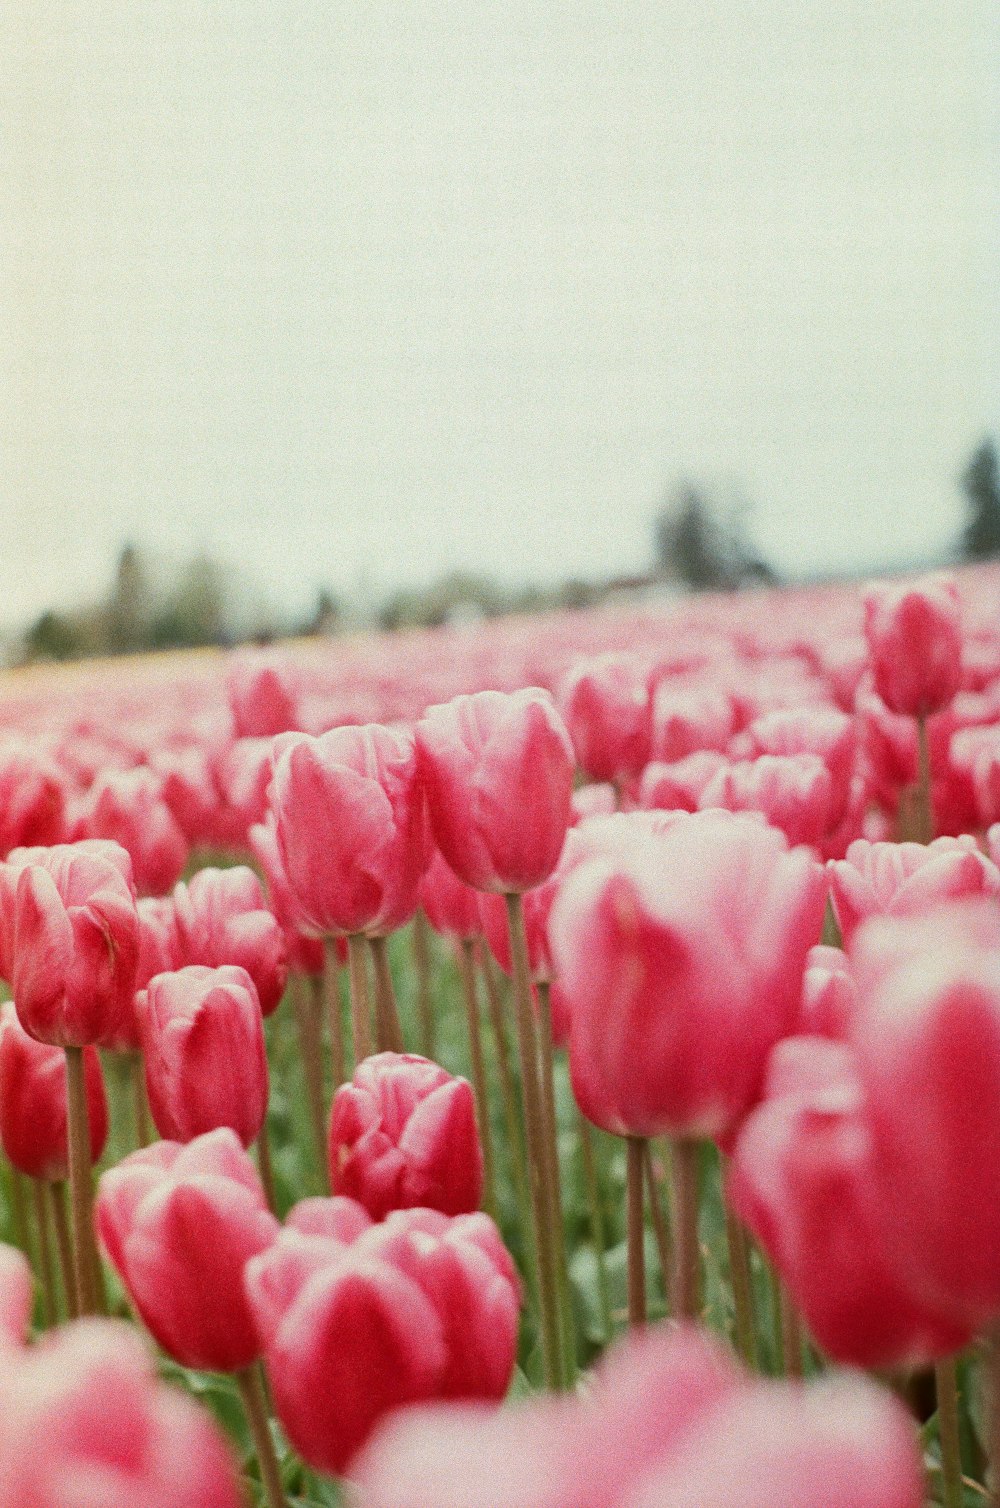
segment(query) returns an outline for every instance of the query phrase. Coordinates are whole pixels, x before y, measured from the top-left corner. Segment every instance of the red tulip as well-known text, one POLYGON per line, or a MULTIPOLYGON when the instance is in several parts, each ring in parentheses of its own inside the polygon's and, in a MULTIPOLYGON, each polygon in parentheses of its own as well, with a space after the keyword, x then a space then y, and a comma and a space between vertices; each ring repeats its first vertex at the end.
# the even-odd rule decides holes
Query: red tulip
POLYGON ((299 695, 291 658, 259 653, 234 657, 229 661, 226 677, 227 690, 236 737, 269 737, 299 728, 298 709, 299 695))
POLYGON ((651 730, 648 670, 644 662, 632 655, 606 654, 578 662, 565 676, 558 691, 558 706, 569 732, 580 768, 594 781, 612 781, 621 776, 638 775, 649 759, 651 730))
POLYGON ((858 992, 848 958, 841 949, 818 944, 810 950, 805 971, 798 1031, 836 1040, 846 1039, 859 1008, 858 992))
POLYGON ((961 675, 962 635, 959 598, 953 580, 927 576, 916 582, 872 588, 865 600, 865 630, 877 692, 891 711, 912 717, 926 717, 946 707, 960 687, 961 675))
POLYGON ((253 826, 249 833, 250 848, 264 872, 267 885, 270 907, 284 934, 289 970, 308 975, 320 975, 324 968, 323 942, 321 938, 309 935, 303 929, 303 919, 284 871, 279 848, 273 815, 269 814, 268 821, 253 826))
POLYGON ((428 856, 426 816, 412 733, 399 729, 373 725, 338 728, 318 738, 292 734, 276 741, 271 797, 283 870, 306 925, 317 933, 384 935, 407 922, 417 907, 418 887, 428 856))
POLYGON ((208 1414, 178 1392, 159 1383, 144 1347, 126 1325, 86 1320, 50 1334, 39 1346, 0 1358, 0 1388, 13 1403, 0 1418, 0 1508, 238 1508, 242 1501, 230 1452, 208 1414))
POLYGON ((440 1396, 502 1397, 509 1384, 515 1356, 519 1289, 513 1266, 491 1221, 481 1214, 450 1219, 430 1210, 399 1212, 352 1238, 339 1217, 333 1237, 286 1228, 274 1247, 247 1267, 246 1287, 257 1316, 278 1415, 292 1443, 307 1462, 323 1472, 340 1473, 385 1414, 401 1405, 440 1396))
MULTIPOLYGON (((10 1001, 0 1008, 0 1141, 11 1164, 29 1177, 60 1181, 68 1178, 66 1060, 63 1049, 30 1038, 21 1025, 10 1001)), ((100 1062, 94 1047, 84 1049, 84 1066, 92 1163, 97 1161, 103 1152, 108 1130, 108 1109, 100 1062)))
POLYGON ((268 1097, 268 1071, 259 1001, 251 978, 243 969, 230 966, 213 969, 197 965, 155 976, 136 999, 149 1107, 158 1132, 166 1139, 184 1143, 219 1127, 229 1126, 247 1147, 257 1138, 265 1119, 268 1097))
POLYGON ((477 1210, 482 1195, 483 1167, 472 1089, 466 1079, 452 1077, 444 1069, 422 1057, 386 1052, 369 1057, 358 1066, 351 1082, 340 1087, 334 1096, 329 1143, 330 1172, 334 1190, 358 1200, 376 1220, 384 1217, 390 1210, 423 1205, 453 1215, 477 1210))
POLYGON ((853 1036, 864 1093, 884 1229, 898 1263, 919 1295, 972 1325, 1000 1316, 1000 939, 1000 919, 994 904, 972 902, 914 918, 872 920, 859 932, 852 956, 865 1009, 857 1017, 853 1036))
POLYGON ((733 760, 752 760, 762 755, 785 757, 811 755, 820 758, 831 779, 829 825, 835 825, 843 818, 848 804, 858 754, 858 729, 854 718, 833 707, 809 707, 776 710, 758 718, 732 740, 729 752, 733 760))
POLYGON ((224 869, 206 868, 197 872, 188 883, 176 886, 174 898, 179 955, 183 962, 215 968, 232 965, 245 970, 253 982, 264 1016, 270 1015, 280 1003, 287 980, 287 951, 283 930, 268 906, 257 874, 243 865, 224 869))
POLYGON ((131 1155, 101 1178, 96 1207, 97 1233, 143 1321, 165 1351, 184 1366, 226 1372, 240 1371, 255 1361, 261 1352, 242 1284, 247 1261, 268 1248, 277 1237, 279 1225, 269 1211, 254 1167, 233 1131, 227 1128, 203 1135, 185 1146, 165 1141, 131 1155))
POLYGON ((947 900, 1000 895, 1000 870, 980 852, 974 838, 967 836, 957 838, 941 837, 929 844, 880 842, 875 844, 861 838, 849 846, 845 858, 828 863, 831 898, 845 944, 849 945, 860 923, 873 916, 917 915, 947 900))
POLYGON ((415 730, 425 782, 431 823, 441 854, 459 877, 475 889, 519 893, 540 884, 555 869, 569 825, 574 759, 570 738, 547 693, 532 688, 511 694, 485 691, 430 708, 415 730))
POLYGON ((714 811, 674 817, 662 834, 635 840, 632 852, 581 863, 570 873, 550 916, 550 940, 560 980, 570 1005, 570 1062, 574 1091, 583 1112, 597 1124, 617 1135, 719 1137, 735 1125, 756 1097, 771 1046, 795 1026, 808 950, 818 939, 824 902, 823 871, 803 850, 790 851, 782 834, 758 821, 714 811))
POLYGON ((0 857, 21 846, 55 844, 64 837, 64 811, 67 781, 59 767, 42 746, 8 734, 0 743, 0 857))
POLYGON ((74 836, 81 838, 99 838, 118 842, 131 855, 137 891, 149 895, 162 895, 171 889, 183 871, 188 857, 188 842, 164 798, 160 780, 151 769, 139 768, 126 771, 110 771, 98 777, 74 826, 74 836))
POLYGON ((11 941, 13 994, 21 1024, 35 1039, 63 1046, 114 1045, 123 1031, 131 1007, 138 956, 138 920, 129 858, 116 843, 85 842, 46 849, 17 850, 10 856, 0 890, 4 932, 11 941))
POLYGON ((420 885, 420 900, 431 926, 442 935, 457 939, 468 939, 478 936, 482 929, 479 906, 479 893, 461 881, 435 848, 420 885))
POLYGON ((780 1272, 817 1343, 835 1360, 871 1369, 923 1364, 962 1348, 972 1335, 915 1299, 887 1253, 883 1238, 884 1212, 874 1196, 873 1148, 864 1121, 860 1084, 850 1048, 818 1037, 798 1037, 779 1044, 773 1052, 764 1101, 748 1116, 737 1141, 728 1184, 730 1201, 780 1272))

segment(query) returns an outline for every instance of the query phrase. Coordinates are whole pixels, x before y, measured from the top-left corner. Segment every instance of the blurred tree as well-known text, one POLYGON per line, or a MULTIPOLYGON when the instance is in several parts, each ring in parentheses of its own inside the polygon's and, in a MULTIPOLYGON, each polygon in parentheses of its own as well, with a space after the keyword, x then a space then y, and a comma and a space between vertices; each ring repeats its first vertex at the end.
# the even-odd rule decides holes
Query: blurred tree
POLYGON ((657 570, 661 576, 680 579, 695 590, 730 589, 753 582, 775 581, 777 575, 752 547, 745 529, 746 505, 734 507, 723 513, 694 485, 684 484, 678 491, 674 500, 659 513, 653 523, 657 570))
POLYGON ((974 561, 1000 556, 1000 466, 994 441, 988 437, 977 447, 963 475, 962 484, 967 498, 968 518, 962 537, 963 555, 974 561))
POLYGON ((45 611, 25 634, 24 647, 25 658, 32 661, 40 659, 61 660, 72 658, 79 652, 78 638, 71 621, 64 616, 53 611, 45 611))
POLYGON ((107 607, 107 626, 108 648, 113 653, 134 652, 148 643, 151 609, 151 590, 144 564, 138 551, 132 544, 125 544, 119 556, 115 577, 107 607))

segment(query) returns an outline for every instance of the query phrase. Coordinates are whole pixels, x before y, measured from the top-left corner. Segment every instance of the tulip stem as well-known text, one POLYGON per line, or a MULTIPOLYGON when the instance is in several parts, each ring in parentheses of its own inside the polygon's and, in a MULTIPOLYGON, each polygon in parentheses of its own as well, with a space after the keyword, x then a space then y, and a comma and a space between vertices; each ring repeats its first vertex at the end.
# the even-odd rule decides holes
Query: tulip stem
POLYGON ((987 1429, 988 1453, 992 1479, 992 1489, 990 1501, 996 1508, 1000 1503, 1000 1325, 992 1328, 985 1336, 986 1389, 987 1429))
POLYGON ((559 1388, 562 1371, 560 1356, 560 1329, 556 1289, 554 1244, 550 1218, 551 1206, 543 1111, 538 1069, 538 1059, 526 937, 521 896, 515 892, 505 895, 513 968, 515 1008, 533 1219, 533 1231, 541 1309, 543 1361, 547 1385, 553 1389, 559 1388))
POLYGON ((777 1269, 772 1270, 776 1320, 782 1369, 785 1376, 794 1380, 803 1376, 802 1352, 802 1340, 798 1312, 785 1283, 777 1269))
POLYGON ((364 934, 354 934, 348 937, 348 952, 350 997, 354 1046, 355 1067, 372 1054, 373 1048, 371 1029, 371 1006, 367 966, 368 945, 364 934))
POLYGON ((343 1020, 341 1010, 339 982, 339 968, 335 940, 329 936, 323 939, 324 964, 322 984, 331 1043, 331 1060, 334 1092, 346 1080, 346 1059, 343 1020))
POLYGON ((322 992, 315 987, 318 981, 310 980, 308 990, 302 976, 294 973, 291 978, 292 998, 299 1042, 307 1104, 323 1193, 329 1194, 323 1085, 322 1027, 322 992))
POLYGON ((930 754, 926 718, 921 715, 916 718, 917 732, 918 774, 916 791, 915 812, 916 840, 921 843, 928 844, 932 841, 934 825, 931 781, 930 754))
POLYGON ((670 1274, 672 1269, 672 1246, 669 1228, 663 1211, 655 1169, 652 1144, 647 1140, 645 1146, 644 1163, 652 1221, 660 1265, 661 1275, 664 1292, 669 1301, 670 1274))
POLYGON ((646 1304, 644 1202, 644 1163, 647 1144, 645 1137, 626 1137, 627 1248, 627 1275, 628 1317, 630 1327, 642 1327, 646 1322, 646 1304))
POLYGON ((598 1289, 604 1341, 610 1341, 613 1331, 612 1310, 606 1258, 606 1232, 594 1143, 590 1124, 578 1108, 577 1113, 580 1144, 588 1202, 591 1239, 596 1253, 598 1289))
POLYGON ((555 1243, 556 1276, 562 1327, 562 1355, 565 1385, 571 1389, 576 1383, 576 1347, 570 1293, 567 1250, 562 1207, 561 1176, 558 1149, 558 1126, 555 1095, 554 1048, 553 1042, 550 983, 541 980, 537 986, 540 1051, 540 1067, 545 1125, 552 1226, 555 1243))
POLYGON ((253 1440, 268 1508, 288 1508, 282 1484, 279 1466, 270 1429, 264 1392, 258 1367, 254 1365, 235 1374, 235 1380, 253 1440))
POLYGON ((48 1196, 55 1230, 57 1250, 65 1297, 68 1319, 75 1319, 80 1314, 73 1262, 72 1244, 65 1202, 65 1187, 63 1182, 48 1183, 48 1196))
POLYGON ((487 1210, 496 1218, 496 1204, 494 1178, 494 1158, 488 1094, 476 984, 474 957, 474 943, 472 939, 461 939, 458 956, 469 1035, 473 1082, 476 1100, 479 1131, 483 1154, 484 1170, 484 1202, 487 1210))
POLYGON ((734 1308, 736 1350, 748 1367, 756 1369, 758 1365, 756 1341, 753 1289, 746 1232, 741 1222, 724 1201, 727 1243, 734 1308))
POLYGON ((377 1035, 379 1050, 403 1053, 405 1048, 393 981, 389 965, 387 940, 386 936, 370 936, 368 941, 374 967, 375 981, 375 1011, 377 1035))
POLYGON ((269 1134, 266 1113, 257 1138, 257 1159, 260 1176, 268 1207, 276 1217, 278 1213, 269 1134))
POLYGON ((41 1281, 44 1319, 46 1327, 51 1329, 57 1322, 57 1309, 51 1247, 49 1214, 46 1202, 44 1181, 40 1179, 33 1179, 33 1198, 39 1238, 39 1273, 41 1281))
POLYGON ((937 1402, 938 1428, 942 1470, 943 1508, 962 1508, 964 1496, 963 1490, 956 1360, 953 1355, 937 1361, 934 1370, 937 1402))
MULTIPOLYGON (((530 1239, 532 1209, 528 1191, 525 1158, 521 1127, 518 1115, 511 1062, 499 985, 490 954, 483 952, 480 956, 488 1007, 495 1045, 502 1095, 507 1144, 510 1155, 510 1163, 521 1228, 526 1240, 530 1239)), ((536 1305, 540 1304, 537 1288, 533 1288, 536 1305)), ((532 1271, 532 1279, 537 1275, 532 1271)))
POLYGON ((11 1163, 10 1167, 11 1183, 11 1198, 13 1231, 15 1243, 31 1261, 32 1257, 32 1247, 28 1215, 24 1175, 11 1163))
POLYGON ((700 1254, 698 1236, 699 1194, 699 1146, 695 1140, 676 1139, 671 1142, 673 1195, 674 1199, 674 1262, 671 1303, 674 1319, 696 1319, 700 1310, 700 1254))
POLYGON ((149 1145, 152 1140, 149 1108, 145 1084, 145 1071, 143 1058, 140 1052, 127 1054, 128 1070, 132 1099, 134 1129, 137 1149, 141 1149, 149 1145))
POLYGON ((65 1050, 67 1073, 67 1108, 69 1176, 75 1241, 74 1248, 76 1279, 81 1315, 91 1315, 100 1312, 101 1306, 97 1275, 98 1271, 93 1229, 93 1178, 83 1048, 68 1045, 65 1050))
POLYGON ((434 1019, 431 989, 430 947, 429 926, 425 912, 420 907, 415 914, 412 935, 412 950, 417 982, 417 1002, 421 1049, 424 1056, 433 1059, 435 1055, 435 1042, 434 1019))

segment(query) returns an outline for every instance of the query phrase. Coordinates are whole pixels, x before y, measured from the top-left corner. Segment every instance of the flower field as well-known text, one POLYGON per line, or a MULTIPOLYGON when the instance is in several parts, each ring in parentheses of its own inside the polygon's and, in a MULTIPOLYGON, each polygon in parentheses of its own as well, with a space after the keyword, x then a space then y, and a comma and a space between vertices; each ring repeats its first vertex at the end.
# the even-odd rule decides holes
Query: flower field
POLYGON ((321 1508, 961 1508, 1000 1500, 1000 571, 986 568, 898 583, 693 598, 661 611, 554 614, 418 633, 309 642, 263 651, 151 657, 8 675, 0 702, 0 1214, 0 1508, 321 1508))

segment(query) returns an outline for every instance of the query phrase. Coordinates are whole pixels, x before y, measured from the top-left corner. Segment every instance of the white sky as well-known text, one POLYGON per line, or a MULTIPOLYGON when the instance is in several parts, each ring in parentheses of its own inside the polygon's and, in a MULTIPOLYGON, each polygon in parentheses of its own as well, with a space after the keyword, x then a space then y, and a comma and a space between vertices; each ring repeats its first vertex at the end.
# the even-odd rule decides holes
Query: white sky
POLYGON ((178 555, 204 546, 253 573, 282 605, 307 601, 322 580, 336 587, 421 580, 453 564, 538 580, 641 568, 651 556, 650 519, 667 488, 686 475, 756 502, 755 531, 764 550, 793 571, 935 550, 959 523, 956 477, 974 443, 998 422, 996 6, 983 0, 516 0, 21 0, 6 0, 0 15, 1 183, 0 515, 5 561, 2 622, 100 591, 123 538, 178 555))

